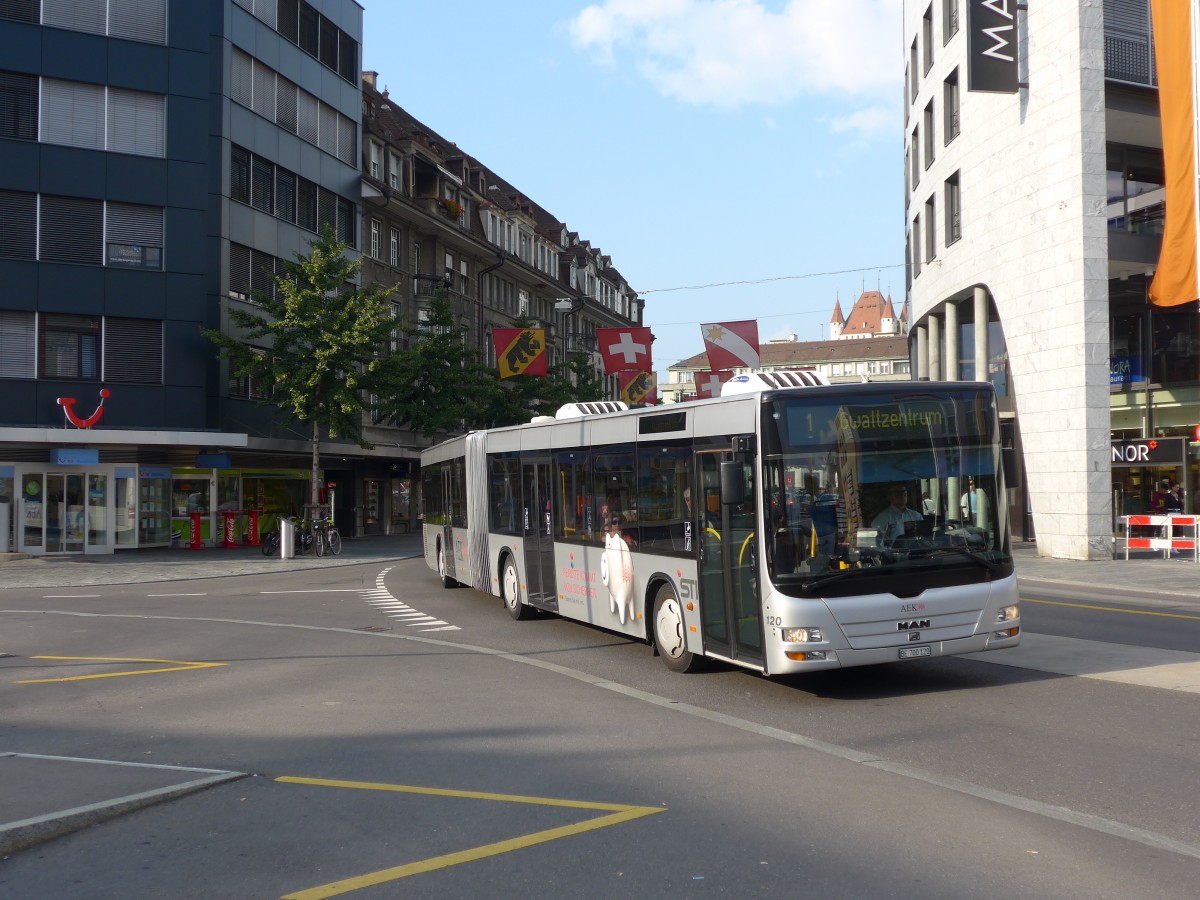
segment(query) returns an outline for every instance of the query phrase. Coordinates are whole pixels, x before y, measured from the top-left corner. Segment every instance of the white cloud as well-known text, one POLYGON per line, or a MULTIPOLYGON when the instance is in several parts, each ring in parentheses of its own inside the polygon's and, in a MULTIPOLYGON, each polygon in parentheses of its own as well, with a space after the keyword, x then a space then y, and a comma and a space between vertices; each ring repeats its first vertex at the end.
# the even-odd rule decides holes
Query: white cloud
POLYGON ((759 0, 605 0, 585 8, 567 24, 573 44, 606 65, 632 65, 663 94, 692 104, 735 107, 747 104, 783 104, 805 93, 873 96, 898 92, 903 69, 899 38, 902 0, 789 0, 776 12, 759 0))
POLYGON ((899 127, 896 109, 884 106, 871 106, 846 115, 831 117, 829 129, 835 133, 851 133, 868 140, 876 137, 895 134, 899 127))

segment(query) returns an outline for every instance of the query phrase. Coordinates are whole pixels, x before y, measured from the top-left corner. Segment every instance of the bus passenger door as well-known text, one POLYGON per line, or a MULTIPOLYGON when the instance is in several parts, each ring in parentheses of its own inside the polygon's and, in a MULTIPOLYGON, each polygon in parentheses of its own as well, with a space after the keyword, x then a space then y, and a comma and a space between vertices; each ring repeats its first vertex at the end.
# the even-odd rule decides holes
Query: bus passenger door
POLYGON ((452 465, 444 465, 441 469, 441 486, 443 506, 442 533, 442 545, 444 556, 445 574, 452 579, 456 579, 458 554, 454 536, 455 519, 461 499, 456 496, 457 488, 452 465))
POLYGON ((757 513, 758 495, 751 464, 745 463, 745 501, 737 504, 726 503, 721 491, 720 466, 722 461, 735 459, 729 448, 697 452, 699 487, 699 590, 705 649, 716 655, 758 666, 763 664, 764 658, 759 595, 757 513))
POLYGON ((557 600, 553 545, 551 466, 548 459, 522 462, 522 525, 527 595, 534 604, 545 609, 557 610, 557 600))

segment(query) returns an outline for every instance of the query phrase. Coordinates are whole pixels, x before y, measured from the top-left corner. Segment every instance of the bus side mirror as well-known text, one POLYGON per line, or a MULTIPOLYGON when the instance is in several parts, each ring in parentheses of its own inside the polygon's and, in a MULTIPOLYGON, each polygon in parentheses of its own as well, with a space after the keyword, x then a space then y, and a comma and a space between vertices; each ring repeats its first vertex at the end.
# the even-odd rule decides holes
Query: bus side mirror
POLYGON ((743 463, 736 460, 720 462, 720 486, 722 503, 729 505, 744 503, 746 490, 743 463))
POLYGON ((1001 453, 1001 460, 1007 488, 1013 488, 1020 487, 1020 467, 1015 448, 1002 448, 1001 453))

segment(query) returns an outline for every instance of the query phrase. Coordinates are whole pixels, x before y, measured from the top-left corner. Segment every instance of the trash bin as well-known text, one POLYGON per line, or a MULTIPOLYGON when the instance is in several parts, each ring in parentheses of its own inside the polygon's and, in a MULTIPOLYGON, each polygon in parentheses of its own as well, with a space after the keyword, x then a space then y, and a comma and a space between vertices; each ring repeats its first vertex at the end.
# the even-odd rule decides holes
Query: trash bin
POLYGON ((295 529, 295 524, 289 518, 280 517, 280 559, 290 559, 294 557, 295 529))

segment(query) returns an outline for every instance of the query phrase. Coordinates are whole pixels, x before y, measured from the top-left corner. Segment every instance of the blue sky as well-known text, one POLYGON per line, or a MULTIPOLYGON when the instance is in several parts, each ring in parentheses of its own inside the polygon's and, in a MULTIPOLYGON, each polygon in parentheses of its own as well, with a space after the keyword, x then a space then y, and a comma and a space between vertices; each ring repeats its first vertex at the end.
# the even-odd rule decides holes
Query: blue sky
POLYGON ((653 329, 656 370, 702 351, 701 322, 757 319, 761 341, 794 333, 802 340, 822 339, 837 297, 846 313, 863 288, 891 293, 898 313, 903 300, 903 64, 900 0, 518 0, 508 4, 490 0, 365 0, 363 63, 398 104, 510 182, 604 252, 646 301, 645 323, 653 329))

